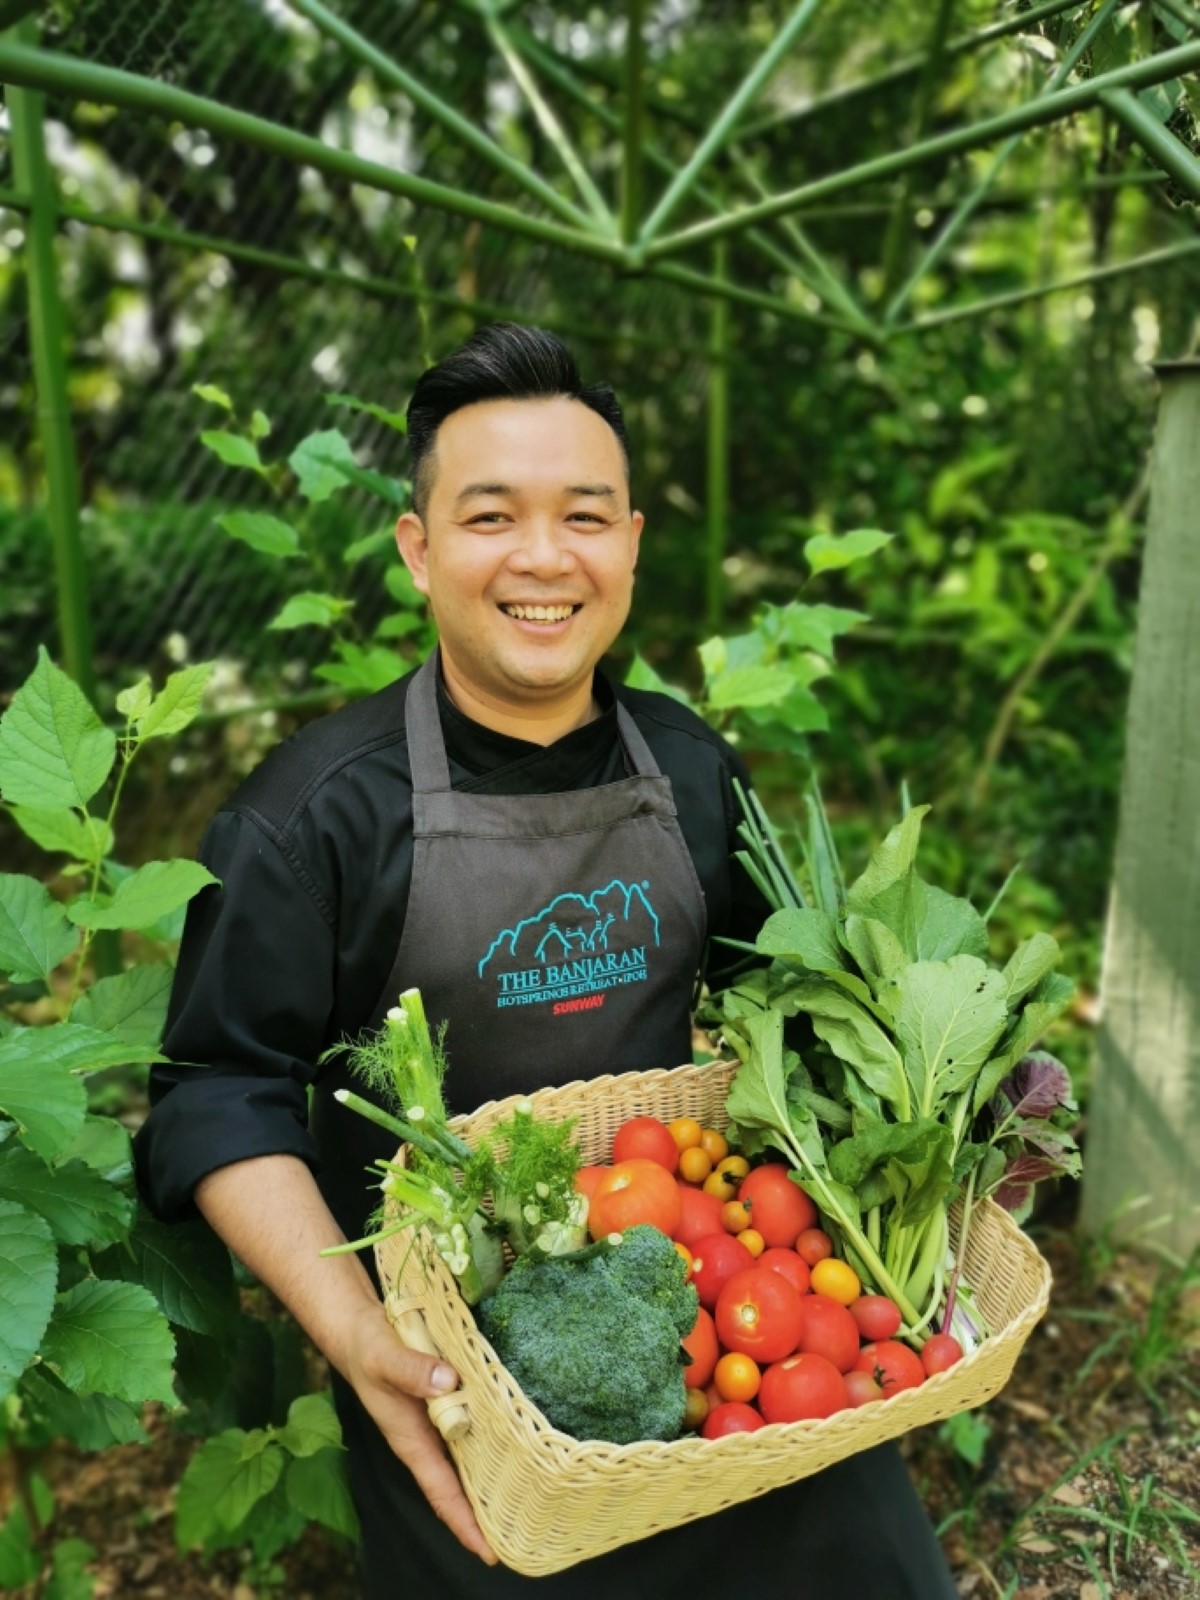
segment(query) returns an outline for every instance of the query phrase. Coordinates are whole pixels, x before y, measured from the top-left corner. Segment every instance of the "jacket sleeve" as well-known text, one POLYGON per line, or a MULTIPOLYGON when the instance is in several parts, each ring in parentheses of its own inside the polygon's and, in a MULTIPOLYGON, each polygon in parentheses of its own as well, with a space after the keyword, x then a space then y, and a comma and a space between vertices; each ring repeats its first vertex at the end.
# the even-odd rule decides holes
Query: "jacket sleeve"
POLYGON ((316 1151, 307 1129, 307 1090, 329 1032, 334 998, 335 935, 297 863, 293 863, 253 814, 226 811, 214 819, 199 855, 221 884, 206 887, 190 904, 170 1004, 162 1052, 169 1060, 150 1070, 150 1114, 133 1142, 139 1188, 152 1213, 166 1221, 194 1214, 193 1190, 205 1175, 223 1166, 266 1154, 295 1154, 316 1170, 316 1151))

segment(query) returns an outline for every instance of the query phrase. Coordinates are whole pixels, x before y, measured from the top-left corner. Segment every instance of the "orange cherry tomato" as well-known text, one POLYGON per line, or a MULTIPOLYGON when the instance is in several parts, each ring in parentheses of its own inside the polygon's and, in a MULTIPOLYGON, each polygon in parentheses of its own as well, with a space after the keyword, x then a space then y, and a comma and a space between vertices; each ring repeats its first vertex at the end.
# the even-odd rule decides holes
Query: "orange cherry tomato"
POLYGON ((710 1156, 715 1164, 723 1160, 729 1153, 729 1147, 728 1142, 722 1134, 716 1130, 709 1128, 704 1128, 701 1133, 700 1144, 710 1156))
POLYGON ((723 1171, 718 1167, 714 1169, 704 1181, 703 1186, 704 1192, 725 1201, 736 1198, 741 1180, 735 1174, 723 1171))
POLYGON ((756 1362, 750 1356, 737 1352, 728 1352, 720 1357, 714 1370, 713 1381, 723 1400, 748 1402, 754 1399, 760 1388, 762 1375, 756 1362))
POLYGON ((717 1170, 734 1175, 739 1180, 747 1176, 750 1169, 749 1163, 745 1157, 738 1155, 729 1155, 715 1162, 717 1170))
POLYGON ((702 1184, 712 1172, 712 1161, 707 1153, 698 1145, 681 1150, 679 1157, 678 1174, 684 1181, 695 1184, 702 1184))
POLYGON ((751 1227, 751 1216, 749 1208, 738 1200, 730 1200, 723 1205, 721 1215, 722 1223, 725 1229, 732 1234, 739 1235, 751 1227))
POLYGON ((842 1305, 848 1307, 862 1294, 861 1282, 854 1270, 847 1262, 831 1257, 819 1261, 811 1268, 811 1286, 813 1293, 824 1295, 842 1305))
POLYGON ((678 1150, 682 1152, 700 1146, 702 1131, 701 1125, 696 1119, 688 1117, 680 1117, 667 1124, 668 1128, 674 1139, 678 1150))
POLYGON ((750 1251, 751 1255, 757 1259, 762 1256, 766 1248, 765 1241, 760 1233, 752 1227, 745 1229, 736 1235, 738 1242, 750 1251))

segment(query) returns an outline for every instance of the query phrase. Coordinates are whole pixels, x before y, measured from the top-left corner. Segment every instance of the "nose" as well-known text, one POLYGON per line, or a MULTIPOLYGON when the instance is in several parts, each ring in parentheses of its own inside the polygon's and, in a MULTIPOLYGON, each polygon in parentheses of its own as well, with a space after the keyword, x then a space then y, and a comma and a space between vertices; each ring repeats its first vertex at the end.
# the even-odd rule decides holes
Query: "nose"
POLYGON ((576 564, 576 557, 555 518, 534 516, 523 524, 521 537, 516 548, 510 555, 508 563, 512 571, 544 579, 553 579, 571 572, 576 564))

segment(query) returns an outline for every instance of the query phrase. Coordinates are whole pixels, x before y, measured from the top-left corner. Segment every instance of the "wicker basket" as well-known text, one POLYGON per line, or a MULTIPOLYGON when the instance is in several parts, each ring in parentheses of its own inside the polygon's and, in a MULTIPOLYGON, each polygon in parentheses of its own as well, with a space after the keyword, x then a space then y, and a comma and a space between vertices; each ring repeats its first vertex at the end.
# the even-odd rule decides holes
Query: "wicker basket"
MULTIPOLYGON (((502 1561, 527 1576, 547 1574, 813 1474, 851 1454, 987 1401, 1005 1385, 1022 1345, 1048 1305, 1050 1270, 1033 1245, 1002 1209, 987 1201, 974 1216, 964 1270, 992 1332, 976 1352, 914 1391, 821 1420, 775 1425, 712 1442, 690 1435, 672 1443, 642 1442, 624 1446, 576 1440, 553 1428, 523 1393, 483 1337, 441 1259, 423 1240, 399 1233, 377 1247, 376 1256, 387 1304, 399 1333, 411 1343, 423 1342, 418 1308, 436 1350, 444 1354, 461 1376, 460 1391, 431 1403, 431 1414, 443 1429, 478 1522, 502 1561)), ((630 1116, 652 1114, 665 1121, 686 1115, 718 1128, 726 1125, 725 1096, 735 1064, 721 1063, 594 1078, 531 1095, 539 1114, 579 1120, 578 1137, 586 1162, 608 1160, 613 1133, 630 1116)), ((511 1113, 515 1099, 490 1103, 450 1125, 470 1142, 511 1113)))

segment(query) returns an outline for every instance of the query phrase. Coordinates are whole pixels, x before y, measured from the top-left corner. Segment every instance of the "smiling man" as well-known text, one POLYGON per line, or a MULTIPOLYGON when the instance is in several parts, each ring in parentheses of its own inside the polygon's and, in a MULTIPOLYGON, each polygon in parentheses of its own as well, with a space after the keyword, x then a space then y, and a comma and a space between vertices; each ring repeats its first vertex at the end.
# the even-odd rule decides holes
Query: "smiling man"
POLYGON ((431 1023, 447 1022, 447 1095, 453 1110, 581 1076, 677 1065, 690 1058, 693 987, 713 936, 752 937, 766 909, 733 860, 737 820, 731 777, 745 774, 730 748, 696 717, 666 696, 612 687, 597 666, 628 617, 643 517, 632 506, 625 425, 610 389, 583 386, 571 355, 551 334, 503 323, 483 330, 419 380, 408 411, 415 508, 398 522, 398 547, 438 624, 440 648, 410 677, 309 727, 272 753, 213 820, 201 856, 219 880, 191 903, 150 1115, 136 1141, 139 1180, 150 1207, 167 1220, 201 1211, 239 1257, 286 1303, 330 1363, 360 1521, 363 1600, 416 1592, 446 1600, 534 1595, 554 1600, 664 1599, 744 1587, 749 1570, 759 1593, 808 1600, 952 1600, 954 1587, 895 1450, 870 1450, 813 1479, 540 1580, 496 1566, 426 1410, 426 1399, 456 1386, 456 1374, 399 1344, 383 1312, 368 1261, 318 1251, 361 1234, 374 1197, 365 1169, 395 1142, 334 1100, 345 1074, 317 1065, 329 1045, 378 1026, 402 988, 420 987, 431 1023))

